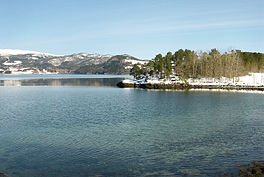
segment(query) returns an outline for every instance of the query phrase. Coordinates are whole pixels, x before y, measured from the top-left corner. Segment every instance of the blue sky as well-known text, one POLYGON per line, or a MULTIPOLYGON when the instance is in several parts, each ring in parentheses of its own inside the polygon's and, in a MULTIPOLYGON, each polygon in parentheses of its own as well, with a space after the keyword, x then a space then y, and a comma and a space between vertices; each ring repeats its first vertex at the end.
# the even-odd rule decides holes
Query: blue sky
POLYGON ((223 52, 232 49, 241 49, 244 51, 251 51, 264 52, 264 0, 258 0, 160 0, 96 0, 92 1, 86 0, 47 0, 43 1, 33 0, 0 0, 0 49, 19 49, 32 50, 56 54, 68 54, 81 52, 107 54, 129 54, 141 58, 146 58, 150 59, 159 53, 165 54, 169 51, 175 51, 181 48, 186 48, 198 51, 207 51, 212 48, 216 48, 223 52))

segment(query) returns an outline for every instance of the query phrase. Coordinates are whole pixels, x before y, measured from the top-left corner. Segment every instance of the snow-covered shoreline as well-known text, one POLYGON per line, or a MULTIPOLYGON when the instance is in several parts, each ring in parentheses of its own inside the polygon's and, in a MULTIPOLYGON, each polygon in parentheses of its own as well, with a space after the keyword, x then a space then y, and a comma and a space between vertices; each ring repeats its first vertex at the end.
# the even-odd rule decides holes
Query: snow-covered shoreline
POLYGON ((117 85, 120 87, 133 87, 137 88, 158 89, 187 89, 192 90, 190 89, 201 90, 255 90, 264 91, 264 73, 249 73, 249 75, 239 77, 231 78, 233 79, 223 77, 219 79, 211 78, 207 78, 193 79, 191 78, 184 81, 177 78, 174 80, 164 80, 155 78, 147 79, 136 80, 128 79, 123 80, 122 82, 117 85))
MULTIPOLYGON (((205 92, 209 92, 212 93, 210 92, 218 93, 216 92, 223 93, 239 93, 243 94, 241 93, 256 94, 264 94, 264 91, 258 90, 244 90, 228 89, 188 89, 188 92, 202 92, 200 93, 204 92, 207 93, 205 92)), ((179 92, 186 92, 186 90, 180 89, 149 89, 149 91, 165 91, 172 92, 174 91, 179 92)))

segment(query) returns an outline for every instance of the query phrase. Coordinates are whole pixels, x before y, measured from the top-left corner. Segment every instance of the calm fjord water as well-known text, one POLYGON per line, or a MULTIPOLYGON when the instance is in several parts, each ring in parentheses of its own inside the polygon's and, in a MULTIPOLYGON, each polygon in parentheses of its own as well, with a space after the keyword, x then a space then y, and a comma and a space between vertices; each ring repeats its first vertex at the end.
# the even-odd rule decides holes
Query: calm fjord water
MULTIPOLYGON (((259 94, 241 94, 235 93, 201 92, 152 91, 137 89, 122 89, 114 87, 117 78, 112 78, 113 83, 108 80, 106 85, 111 87, 103 87, 103 80, 97 84, 87 84, 93 82, 86 78, 85 84, 77 84, 77 86, 47 86, 50 81, 44 80, 45 84, 36 84, 46 86, 28 86, 24 87, 12 86, 4 86, 0 88, 0 170, 13 177, 43 176, 93 176, 97 175, 112 176, 173 176, 177 175, 196 176, 214 176, 218 174, 222 174, 236 165, 245 164, 252 160, 264 160, 264 96, 259 94)), ((74 85, 79 82, 72 80, 74 85)))

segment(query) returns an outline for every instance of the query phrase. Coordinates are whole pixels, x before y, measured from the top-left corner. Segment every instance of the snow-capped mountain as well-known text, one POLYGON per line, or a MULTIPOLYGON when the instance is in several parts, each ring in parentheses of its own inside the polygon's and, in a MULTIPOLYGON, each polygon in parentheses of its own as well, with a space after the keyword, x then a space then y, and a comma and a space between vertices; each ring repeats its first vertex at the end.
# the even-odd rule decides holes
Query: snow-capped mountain
POLYGON ((65 73, 88 74, 100 73, 103 74, 125 74, 129 73, 130 68, 136 63, 144 63, 148 60, 140 60, 134 57, 127 55, 118 55, 114 56, 110 55, 90 54, 86 53, 80 53, 69 55, 55 55, 51 54, 32 51, 24 50, 0 49, 0 74, 21 74, 56 73, 65 73))
POLYGON ((28 54, 37 55, 44 56, 42 55, 53 56, 59 56, 57 55, 50 54, 48 53, 44 53, 32 51, 26 50, 10 49, 0 49, 0 56, 4 56, 17 55, 23 55, 28 54))

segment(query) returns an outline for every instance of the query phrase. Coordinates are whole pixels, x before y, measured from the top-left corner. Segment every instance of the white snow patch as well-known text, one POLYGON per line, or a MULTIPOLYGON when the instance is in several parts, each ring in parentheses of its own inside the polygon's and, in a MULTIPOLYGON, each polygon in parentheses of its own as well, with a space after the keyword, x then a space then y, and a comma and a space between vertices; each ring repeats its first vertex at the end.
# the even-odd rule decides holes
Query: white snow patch
POLYGON ((125 59, 125 62, 130 63, 133 65, 136 64, 144 64, 150 61, 144 61, 129 59, 125 59))
POLYGON ((60 63, 64 62, 59 58, 57 59, 53 59, 48 61, 49 63, 55 66, 58 66, 62 64, 60 63))
POLYGON ((111 58, 113 56, 109 54, 105 54, 107 55, 102 55, 102 57, 111 58))
POLYGON ((192 79, 188 79, 188 83, 191 85, 222 85, 241 86, 264 86, 264 73, 249 73, 249 75, 239 77, 231 78, 227 78, 223 77, 219 79, 211 78, 192 79))
POLYGON ((130 66, 126 66, 125 69, 132 69, 134 67, 130 66))
POLYGON ((122 81, 124 84, 137 84, 139 82, 136 80, 126 79, 122 81))
POLYGON ((33 60, 38 60, 38 58, 34 56, 30 58, 33 60))
POLYGON ((147 83, 154 84, 159 84, 164 82, 156 79, 151 80, 153 79, 149 80, 148 79, 147 83))
POLYGON ((18 65, 22 63, 21 61, 17 61, 11 62, 6 61, 2 64, 8 66, 18 65))
POLYGON ((264 85, 264 73, 250 73, 249 75, 245 76, 239 77, 239 82, 240 84, 255 85, 264 85))

